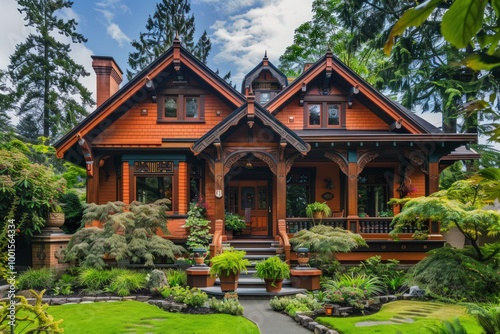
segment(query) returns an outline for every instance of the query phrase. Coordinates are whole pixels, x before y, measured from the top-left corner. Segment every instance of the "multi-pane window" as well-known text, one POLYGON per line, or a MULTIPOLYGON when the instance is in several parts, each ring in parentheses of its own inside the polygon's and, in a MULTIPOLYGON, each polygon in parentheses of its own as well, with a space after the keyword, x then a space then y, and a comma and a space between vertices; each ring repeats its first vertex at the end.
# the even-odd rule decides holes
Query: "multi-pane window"
POLYGON ((158 104, 159 110, 158 116, 159 120, 170 121, 204 121, 203 100, 203 96, 189 96, 179 95, 175 96, 165 95, 160 98, 160 100, 158 104))
POLYGON ((171 203, 171 210, 174 197, 174 177, 173 162, 169 161, 136 161, 134 164, 135 190, 136 200, 143 203, 152 203, 160 199, 168 199, 171 203))
POLYGON ((319 128, 340 127, 341 122, 340 118, 341 110, 341 104, 325 103, 305 103, 306 119, 306 127, 313 128, 319 128))

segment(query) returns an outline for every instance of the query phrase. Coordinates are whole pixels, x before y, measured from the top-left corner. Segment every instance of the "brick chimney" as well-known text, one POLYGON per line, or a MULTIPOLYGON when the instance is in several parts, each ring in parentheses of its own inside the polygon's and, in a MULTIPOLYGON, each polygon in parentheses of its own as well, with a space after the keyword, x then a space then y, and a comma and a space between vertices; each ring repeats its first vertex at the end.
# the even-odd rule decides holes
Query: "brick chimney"
POLYGON ((96 74, 96 84, 97 108, 111 96, 118 91, 120 83, 122 82, 122 77, 123 73, 112 57, 102 56, 91 56, 93 60, 92 62, 92 66, 96 74))

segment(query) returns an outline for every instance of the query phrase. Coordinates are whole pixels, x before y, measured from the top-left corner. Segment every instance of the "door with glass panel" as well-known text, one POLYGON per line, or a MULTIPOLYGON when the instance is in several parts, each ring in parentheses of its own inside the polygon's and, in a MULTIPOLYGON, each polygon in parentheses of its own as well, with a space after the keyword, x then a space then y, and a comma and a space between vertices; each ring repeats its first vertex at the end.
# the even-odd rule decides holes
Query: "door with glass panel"
POLYGON ((230 182, 228 194, 228 200, 226 206, 226 210, 229 212, 236 213, 245 219, 247 227, 243 233, 259 236, 268 236, 268 223, 271 210, 268 182, 264 180, 254 180, 252 181, 234 181, 230 182))

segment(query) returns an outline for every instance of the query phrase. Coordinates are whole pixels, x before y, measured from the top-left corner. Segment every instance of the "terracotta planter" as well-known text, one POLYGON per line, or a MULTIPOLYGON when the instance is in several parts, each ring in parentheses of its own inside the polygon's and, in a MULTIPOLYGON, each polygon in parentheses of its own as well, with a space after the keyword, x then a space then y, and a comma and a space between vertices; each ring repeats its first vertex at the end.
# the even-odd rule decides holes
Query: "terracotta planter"
POLYGON ((63 212, 49 212, 46 222, 45 227, 59 228, 63 225, 65 220, 65 216, 63 212))
POLYGON ((323 211, 314 211, 313 214, 313 218, 318 219, 323 219, 324 217, 325 216, 323 211))
POLYGON ((272 293, 276 293, 281 291, 282 287, 283 279, 264 279, 266 286, 266 292, 272 293))
POLYGON ((334 313, 333 312, 334 306, 331 304, 324 304, 325 315, 330 316, 334 313))
POLYGON ((193 250, 193 258, 194 256, 196 266, 205 266, 205 262, 204 262, 207 255, 207 250, 204 248, 196 248, 194 249, 193 250))
POLYGON ((236 291, 238 286, 239 273, 235 274, 231 273, 227 276, 223 274, 224 275, 219 275, 220 284, 222 293, 223 292, 227 292, 236 291))

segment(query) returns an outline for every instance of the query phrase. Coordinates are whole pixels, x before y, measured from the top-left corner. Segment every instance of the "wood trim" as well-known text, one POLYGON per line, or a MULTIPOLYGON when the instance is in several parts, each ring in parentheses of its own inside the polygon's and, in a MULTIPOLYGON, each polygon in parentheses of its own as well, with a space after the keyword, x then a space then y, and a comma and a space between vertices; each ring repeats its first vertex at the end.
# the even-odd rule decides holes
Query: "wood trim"
POLYGON ((128 164, 129 176, 129 203, 136 200, 135 191, 135 183, 134 166, 130 164, 128 164))

